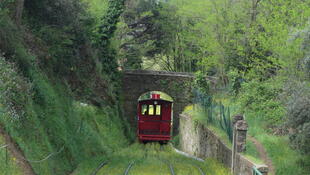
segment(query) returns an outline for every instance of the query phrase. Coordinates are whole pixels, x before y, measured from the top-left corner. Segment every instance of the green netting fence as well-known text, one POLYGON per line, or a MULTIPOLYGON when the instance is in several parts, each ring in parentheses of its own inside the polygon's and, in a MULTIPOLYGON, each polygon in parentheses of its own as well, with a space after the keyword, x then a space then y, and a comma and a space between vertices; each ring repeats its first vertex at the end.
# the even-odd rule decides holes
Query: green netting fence
POLYGON ((207 123, 212 125, 224 131, 227 135, 230 141, 232 142, 233 134, 233 130, 232 126, 230 109, 228 106, 224 106, 222 102, 215 101, 212 96, 202 92, 196 89, 193 90, 194 97, 193 101, 195 105, 199 105, 202 109, 207 121, 207 123))

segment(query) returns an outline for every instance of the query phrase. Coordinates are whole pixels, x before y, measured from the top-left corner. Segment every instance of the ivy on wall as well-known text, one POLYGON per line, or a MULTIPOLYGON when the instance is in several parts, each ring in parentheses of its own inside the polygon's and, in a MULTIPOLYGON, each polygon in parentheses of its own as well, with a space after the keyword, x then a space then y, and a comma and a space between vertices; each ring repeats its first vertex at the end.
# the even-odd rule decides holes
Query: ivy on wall
POLYGON ((96 38, 99 39, 97 42, 101 49, 101 56, 100 54, 102 65, 103 65, 102 69, 103 73, 105 73, 112 76, 112 80, 117 80, 118 78, 113 76, 118 74, 114 71, 116 71, 118 66, 117 61, 115 57, 115 50, 110 47, 110 40, 113 36, 113 35, 117 28, 117 24, 119 20, 119 16, 122 14, 124 7, 124 0, 109 0, 108 5, 108 9, 106 14, 102 19, 102 24, 99 26, 98 31, 98 35, 100 35, 96 38))

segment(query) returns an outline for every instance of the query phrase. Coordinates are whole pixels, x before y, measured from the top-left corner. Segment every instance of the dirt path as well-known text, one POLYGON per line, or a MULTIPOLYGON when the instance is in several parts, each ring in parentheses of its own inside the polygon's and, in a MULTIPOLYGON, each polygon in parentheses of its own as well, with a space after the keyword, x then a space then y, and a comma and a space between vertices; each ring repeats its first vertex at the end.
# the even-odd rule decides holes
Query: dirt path
POLYGON ((253 142, 256 147, 256 148, 259 153, 260 158, 266 163, 269 169, 269 170, 268 174, 273 175, 275 175, 275 170, 273 164, 271 160, 268 156, 266 151, 263 145, 257 140, 253 137, 252 136, 248 136, 249 140, 253 142))
POLYGON ((17 144, 7 133, 0 125, 0 135, 4 138, 9 151, 12 156, 16 158, 18 164, 21 168, 24 174, 25 175, 35 175, 35 173, 30 164, 24 159, 24 155, 23 152, 17 144))

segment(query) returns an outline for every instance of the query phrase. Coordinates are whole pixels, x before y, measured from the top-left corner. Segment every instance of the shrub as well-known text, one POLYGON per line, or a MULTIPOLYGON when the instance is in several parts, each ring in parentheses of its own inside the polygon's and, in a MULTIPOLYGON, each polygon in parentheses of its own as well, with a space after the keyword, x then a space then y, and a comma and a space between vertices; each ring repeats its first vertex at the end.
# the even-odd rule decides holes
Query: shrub
POLYGON ((195 76, 196 76, 195 80, 195 84, 194 84, 197 89, 201 92, 203 93, 201 94, 209 94, 210 89, 209 84, 203 72, 199 71, 198 71, 195 76))
POLYGON ((310 152, 310 85, 304 82, 295 82, 293 88, 290 88, 291 94, 291 95, 287 102, 287 106, 288 124, 290 128, 292 128, 291 134, 290 135, 290 139, 294 147, 304 152, 309 154, 310 152))
POLYGON ((0 55, 0 105, 2 104, 7 112, 8 112, 13 119, 19 119, 23 117, 25 113, 25 105, 28 104, 31 94, 31 85, 26 78, 22 77, 17 71, 15 65, 6 61, 3 56, 0 55))

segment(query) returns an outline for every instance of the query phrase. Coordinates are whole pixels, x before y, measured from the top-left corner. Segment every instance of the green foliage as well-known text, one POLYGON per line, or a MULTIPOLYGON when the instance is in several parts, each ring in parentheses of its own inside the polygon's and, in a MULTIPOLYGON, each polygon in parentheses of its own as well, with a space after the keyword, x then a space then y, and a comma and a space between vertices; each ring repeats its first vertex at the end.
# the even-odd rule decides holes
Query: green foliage
POLYGON ((310 37, 310 23, 307 24, 309 25, 305 27, 305 29, 299 31, 295 34, 294 39, 298 39, 302 38, 303 40, 301 47, 301 49, 303 52, 303 59, 302 57, 299 61, 298 68, 304 71, 306 77, 310 80, 310 43, 309 45, 310 37))
POLYGON ((116 29, 117 23, 119 19, 119 17, 123 11, 124 6, 124 2, 123 0, 119 0, 115 1, 109 0, 107 14, 101 19, 103 20, 101 25, 99 28, 98 34, 100 35, 98 43, 101 47, 105 48, 108 47, 110 40, 108 39, 112 38, 114 33, 116 29))
POLYGON ((289 87, 287 91, 292 91, 285 94, 288 95, 290 94, 286 105, 287 106, 288 118, 288 125, 291 129, 291 133, 290 138, 295 148, 296 148, 309 155, 310 151, 310 116, 310 107, 309 109, 310 101, 310 85, 305 83, 295 82, 293 87, 287 86, 289 87))
POLYGON ((78 103, 73 103, 70 96, 63 90, 66 88, 58 84, 55 86, 50 84, 47 79, 36 73, 33 78, 34 94, 33 101, 28 102, 25 109, 27 118, 22 120, 6 120, 9 113, 1 115, 1 121, 5 128, 17 142, 24 152, 25 156, 28 160, 41 160, 47 155, 52 154, 56 154, 45 161, 38 163, 34 162, 30 162, 35 170, 38 174, 65 174, 71 171, 80 163, 85 159, 90 159, 94 154, 103 156, 107 156, 127 144, 126 138, 123 135, 123 129, 122 122, 119 117, 116 107, 111 108, 107 107, 103 109, 99 109, 89 105, 78 103), (36 128, 36 132, 33 132, 33 128, 36 128))
POLYGON ((230 108, 223 105, 221 101, 217 102, 210 94, 205 94, 199 91, 200 90, 195 90, 194 93, 194 101, 193 99, 194 105, 195 103, 194 110, 196 115, 194 115, 194 120, 196 120, 202 124, 215 127, 223 131, 226 135, 229 140, 232 141, 233 133, 231 118, 230 108), (202 113, 198 116, 197 113, 202 113))
POLYGON ((203 94, 208 95, 206 94, 210 93, 210 87, 208 82, 204 74, 200 71, 198 71, 197 73, 196 71, 195 83, 196 84, 194 84, 197 89, 203 94))
POLYGON ((263 164, 264 162, 262 161, 258 151, 255 144, 251 141, 248 139, 247 138, 246 146, 246 150, 243 154, 248 158, 253 161, 257 164, 263 164))
POLYGON ((118 69, 118 64, 116 58, 116 52, 111 45, 111 38, 113 37, 117 27, 117 23, 122 12, 124 7, 124 0, 118 0, 114 1, 112 0, 108 0, 106 13, 99 17, 101 20, 96 25, 94 33, 93 32, 94 38, 94 42, 96 46, 99 50, 98 57, 101 64, 100 67, 100 73, 107 77, 108 81, 110 85, 109 91, 113 94, 118 94, 120 89, 119 88, 120 75, 118 69))
MULTIPOLYGON (((0 93, 0 109, 5 111, 0 113, 0 123, 16 142, 23 151, 26 159, 30 162, 36 174, 67 174, 71 172, 85 159, 91 159, 94 155, 106 157, 127 144, 127 138, 123 135, 124 129, 118 104, 111 105, 115 100, 110 96, 116 96, 115 86, 109 84, 110 74, 104 75, 100 70, 98 52, 99 48, 91 45, 90 41, 93 36, 92 30, 94 26, 93 21, 81 6, 80 1, 45 1, 25 1, 25 21, 27 30, 17 28, 6 13, 0 12, 0 47, 1 51, 0 64, 0 93), (74 95, 83 100, 106 105, 100 108, 75 102, 74 95), (88 88, 84 90, 76 90, 84 87, 88 88), (52 155, 45 160, 47 155, 52 155), (100 97, 94 93, 100 93, 100 97), (100 86, 100 90, 96 89, 100 86)), ((102 61, 101 64, 109 64, 102 61)), ((8 165, 3 168, 12 166, 8 165)))
POLYGON ((185 50, 182 54, 181 50, 186 43, 181 43, 177 40, 183 36, 175 33, 183 29, 179 24, 180 20, 178 16, 175 15, 175 9, 169 7, 166 2, 151 0, 152 1, 138 0, 131 0, 126 3, 127 7, 122 15, 116 35, 114 39, 116 47, 118 48, 118 59, 124 69, 162 69, 172 71, 187 71, 192 72, 194 64, 193 55, 186 54, 185 50), (185 57, 190 56, 190 59, 185 57))
POLYGON ((240 102, 240 108, 244 110, 241 111, 247 114, 250 113, 257 115, 254 117, 258 117, 266 121, 266 123, 269 127, 273 127, 278 126, 284 122, 285 113, 285 109, 284 105, 279 98, 279 96, 282 91, 282 83, 275 83, 275 80, 269 80, 271 81, 262 82, 253 80, 250 82, 242 83, 242 87, 238 98, 238 102, 240 102))
POLYGON ((251 116, 256 114, 250 114, 246 119, 249 125, 249 134, 254 137, 263 144, 266 150, 268 155, 271 159, 275 168, 276 175, 288 175, 292 174, 301 175, 307 174, 309 171, 309 155, 302 154, 294 150, 290 146, 290 142, 288 136, 276 136, 271 134, 267 132, 265 128, 263 127, 265 123, 261 119, 251 116))
MULTIPOLYGON (((159 43, 159 50, 156 61, 163 69, 177 71, 194 71, 199 70, 206 72, 210 75, 218 75, 224 79, 230 70, 238 70, 238 72, 247 74, 251 77, 265 79, 276 74, 277 70, 287 66, 296 65, 296 61, 300 58, 301 54, 299 48, 301 43, 300 39, 294 40, 290 40, 291 34, 294 30, 304 29, 310 12, 306 7, 310 4, 302 0, 284 1, 277 1, 273 2, 276 6, 264 1, 236 1, 222 0, 216 1, 206 0, 197 0, 193 2, 182 0, 173 0, 166 2, 160 2, 157 9, 154 6, 152 12, 157 11, 157 16, 149 16, 152 20, 150 25, 155 24, 163 37, 155 38, 155 43, 159 43), (293 6, 289 5, 292 3, 296 4, 293 6)), ((137 13, 138 10, 134 9, 130 15, 137 13)), ((150 33, 145 33, 142 37, 146 37, 150 33)), ((135 17, 139 18, 139 14, 135 17)))
POLYGON ((14 64, 7 62, 0 54, 0 107, 2 106, 6 106, 6 111, 10 116, 12 120, 16 120, 21 119, 26 116, 25 115, 25 108, 27 104, 30 99, 29 96, 31 97, 31 85, 28 80, 27 80, 19 74, 14 64))
POLYGON ((29 19, 34 26, 46 25, 61 26, 66 26, 67 24, 78 23, 80 15, 85 10, 81 7, 84 5, 80 2, 82 1, 70 0, 63 1, 61 0, 26 0, 24 5, 26 13, 25 14, 29 19))
POLYGON ((121 66, 125 69, 141 69, 142 65, 142 57, 153 56, 156 51, 155 42, 158 38, 156 38, 155 30, 158 32, 160 29, 154 25, 154 19, 156 18, 155 11, 157 12, 157 4, 153 1, 135 0, 131 0, 126 3, 126 7, 124 11, 121 16, 120 21, 118 24, 115 37, 113 38, 114 44, 117 49, 117 56, 121 66))
MULTIPOLYGON (((16 1, 14 0, 2 0, 0 3, 0 16, 5 15, 3 14, 8 14, 9 12, 9 7, 16 1)), ((1 20, 0 22, 1 24, 1 20)))
POLYGON ((37 53, 41 58, 41 66, 46 68, 49 73, 53 72, 58 76, 70 76, 78 74, 81 75, 81 72, 85 73, 85 70, 93 68, 95 64, 93 58, 96 54, 92 54, 90 50, 96 50, 90 46, 90 39, 92 36, 91 31, 95 21, 87 14, 80 1, 26 1, 25 6, 26 15, 27 19, 27 23, 36 37, 40 38, 42 46, 39 48, 48 52, 46 55, 37 53), (86 62, 90 65, 82 69, 80 66, 86 62), (60 13, 64 16, 59 16, 60 13))
POLYGON ((108 0, 83 0, 84 3, 88 5, 87 11, 89 11, 92 16, 97 20, 97 22, 98 24, 102 17, 102 15, 107 13, 109 2, 108 0))

